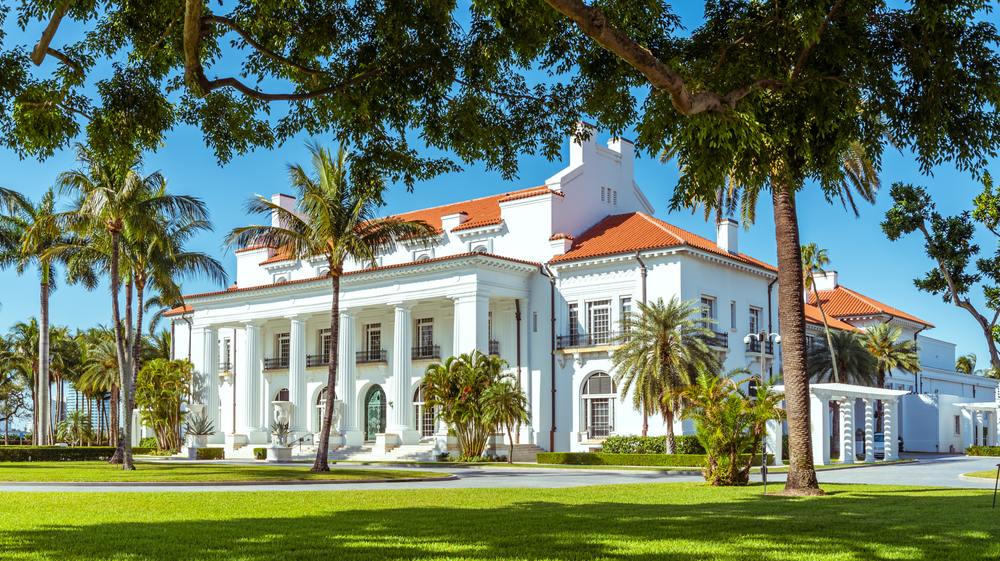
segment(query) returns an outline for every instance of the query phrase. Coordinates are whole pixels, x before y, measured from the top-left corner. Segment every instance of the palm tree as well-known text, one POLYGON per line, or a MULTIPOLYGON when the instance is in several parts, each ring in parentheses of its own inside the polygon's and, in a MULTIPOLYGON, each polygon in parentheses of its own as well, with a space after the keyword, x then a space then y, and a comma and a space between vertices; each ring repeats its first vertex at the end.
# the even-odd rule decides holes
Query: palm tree
POLYGON ((955 368, 956 372, 967 374, 973 374, 976 370, 975 368, 977 360, 977 355, 971 353, 959 357, 956 361, 955 368))
POLYGON ((109 442, 113 446, 117 446, 119 435, 118 411, 120 402, 119 386, 121 378, 118 360, 117 346, 109 333, 91 344, 89 361, 80 380, 81 387, 86 388, 87 393, 98 398, 99 407, 103 406, 105 395, 109 395, 110 409, 107 413, 109 442))
MULTIPOLYGON (((877 367, 876 387, 884 389, 886 373, 893 369, 898 369, 908 373, 915 374, 921 371, 919 352, 920 348, 916 341, 898 341, 903 331, 900 327, 893 327, 886 323, 881 323, 867 326, 863 338, 864 344, 877 361, 877 367)), ((877 431, 882 431, 882 404, 880 399, 878 405, 877 431)))
POLYGON ((32 445, 38 445, 41 441, 39 436, 44 428, 41 399, 41 390, 38 383, 40 379, 38 375, 39 363, 39 342, 40 338, 38 322, 34 317, 27 321, 14 323, 8 337, 9 350, 4 358, 3 369, 17 372, 17 376, 30 388, 33 418, 32 435, 32 445))
MULTIPOLYGON (((162 216, 185 216, 197 220, 207 220, 207 211, 203 202, 193 197, 167 194, 164 189, 165 179, 158 171, 143 177, 141 160, 137 154, 125 157, 93 151, 82 145, 77 145, 77 158, 80 168, 61 174, 57 180, 61 192, 72 192, 80 195, 75 208, 64 216, 78 232, 90 238, 104 236, 110 239, 109 271, 112 302, 112 327, 114 334, 123 404, 130 413, 134 396, 132 364, 126 352, 119 307, 120 275, 120 241, 123 232, 156 232, 162 227, 162 216)), ((133 469, 130 438, 132 424, 125 421, 119 447, 111 461, 122 463, 122 469, 133 469)))
MULTIPOLYGON (((233 229, 225 239, 229 248, 256 245, 265 245, 290 258, 325 256, 332 282, 331 331, 329 356, 336 358, 339 338, 339 304, 340 284, 345 262, 350 259, 357 263, 376 266, 376 254, 393 249, 397 239, 406 238, 428 241, 436 231, 423 221, 405 221, 396 217, 380 218, 376 216, 385 188, 384 182, 359 183, 352 181, 349 175, 347 150, 341 146, 334 160, 328 150, 314 144, 308 144, 311 155, 311 174, 299 165, 289 165, 288 170, 291 187, 297 192, 298 212, 288 210, 259 195, 246 201, 246 213, 271 216, 273 225, 254 225, 233 229)), ((327 457, 333 407, 324 408, 321 437, 312 471, 328 471, 327 457)), ((335 399, 337 361, 330 358, 328 376, 329 400, 335 399)))
POLYGON ((508 457, 508 463, 513 464, 514 444, 514 427, 530 422, 530 408, 527 397, 522 389, 513 381, 508 379, 489 386, 483 395, 484 407, 484 414, 498 425, 506 429, 510 440, 510 447, 508 457))
POLYGON ((820 345, 815 345, 810 348, 808 358, 810 381, 816 383, 840 382, 859 385, 870 386, 875 384, 877 363, 875 358, 866 346, 864 335, 854 331, 838 330, 831 333, 832 351, 820 345), (833 376, 839 371, 839 380, 833 376))
MULTIPOLYGON (((817 274, 825 274, 823 267, 829 264, 830 260, 825 249, 820 249, 814 241, 801 247, 804 286, 807 291, 811 288, 815 294, 817 305, 821 314, 828 345, 829 352, 835 356, 836 351, 814 277, 817 274)), ((838 383, 842 381, 838 371, 838 361, 834 360, 829 362, 832 368, 832 380, 838 383)), ((807 352, 811 354, 811 350, 807 348, 807 352)))
POLYGON ((152 334, 148 337, 143 357, 144 362, 151 360, 160 359, 171 360, 171 334, 169 329, 164 328, 152 334))
MULTIPOLYGON (((38 356, 50 357, 49 324, 49 296, 55 285, 55 264, 62 259, 50 253, 54 247, 70 242, 66 230, 53 220, 55 214, 55 197, 53 189, 48 189, 36 205, 24 199, 8 214, 0 216, 0 231, 4 232, 3 237, 17 241, 0 252, 0 268, 14 266, 18 275, 23 274, 29 267, 38 271, 40 291, 40 332, 38 356)), ((39 421, 39 444, 46 445, 54 434, 49 412, 50 364, 47 359, 38 362, 38 397, 36 415, 39 421)))
POLYGON ((638 411, 659 410, 667 427, 667 453, 676 454, 673 425, 675 410, 679 408, 677 390, 694 383, 700 373, 717 374, 721 367, 719 356, 708 347, 707 341, 715 335, 704 323, 710 319, 700 317, 700 304, 695 300, 681 302, 675 295, 666 305, 661 298, 651 304, 638 302, 638 310, 624 316, 619 324, 623 334, 614 337, 613 344, 621 345, 613 354, 614 379, 620 390, 623 401, 632 390, 634 408, 638 411))
POLYGON ((514 381, 513 375, 503 373, 508 364, 505 360, 475 350, 470 353, 449 357, 442 363, 431 364, 426 368, 422 386, 425 403, 434 409, 438 418, 449 425, 453 426, 464 457, 477 457, 482 455, 490 433, 497 427, 497 420, 493 418, 488 410, 487 401, 484 397, 493 385, 514 381))

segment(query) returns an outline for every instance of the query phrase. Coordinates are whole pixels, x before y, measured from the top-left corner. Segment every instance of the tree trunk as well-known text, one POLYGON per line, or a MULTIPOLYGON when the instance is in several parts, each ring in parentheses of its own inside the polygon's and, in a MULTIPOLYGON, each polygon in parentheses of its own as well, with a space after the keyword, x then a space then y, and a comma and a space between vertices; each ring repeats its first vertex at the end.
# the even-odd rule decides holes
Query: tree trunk
MULTIPOLYGON (((330 269, 332 281, 331 327, 328 372, 327 399, 323 412, 322 428, 319 442, 317 446, 317 457, 310 471, 329 471, 327 459, 329 448, 329 439, 331 431, 332 413, 335 404, 339 340, 339 306, 340 276, 342 272, 342 266, 335 266, 331 263, 330 269)), ((354 357, 344 357, 350 361, 354 357)))
MULTIPOLYGON (((879 433, 883 432, 883 422, 882 424, 883 416, 882 414, 883 410, 883 405, 881 400, 876 400, 875 421, 875 432, 879 433)), ((877 379, 876 384, 879 389, 883 389, 885 385, 885 380, 886 374, 884 368, 880 367, 877 373, 877 379)))
POLYGON ((31 386, 32 402, 32 430, 31 445, 39 445, 38 434, 39 436, 40 414, 39 392, 38 387, 39 377, 36 369, 33 373, 31 386))
POLYGON ((46 445, 54 443, 50 440, 51 428, 50 401, 49 394, 50 390, 49 373, 49 325, 48 300, 49 296, 48 273, 48 265, 42 265, 42 282, 40 286, 40 299, 41 303, 39 333, 39 349, 38 364, 41 413, 40 439, 39 444, 46 445))
POLYGON ((137 386, 137 378, 139 370, 141 367, 141 353, 143 312, 144 282, 136 281, 136 299, 137 303, 135 333, 132 351, 132 377, 130 393, 130 410, 133 410, 135 406, 135 394, 137 386))
MULTIPOLYGON (((112 230, 111 283, 113 323, 116 348, 118 357, 120 386, 119 391, 121 405, 125 408, 128 404, 128 397, 131 393, 131 374, 126 357, 123 338, 120 309, 118 300, 119 290, 119 234, 118 230, 112 230)), ((111 422, 121 427, 115 453, 108 463, 121 463, 123 470, 134 470, 131 451, 131 426, 130 411, 126 409, 121 419, 112 412, 114 418, 111 422)))
POLYGON ((646 406, 645 399, 643 401, 643 411, 642 409, 643 419, 642 432, 641 434, 643 438, 647 437, 648 427, 648 415, 646 406))
POLYGON ((823 309, 815 282, 813 278, 812 286, 817 300, 817 306, 821 314, 828 346, 831 354, 831 361, 835 384, 841 382, 839 375, 837 361, 837 357, 832 343, 832 339, 824 310, 823 309))
POLYGON ((666 453, 671 454, 676 454, 676 447, 673 424, 674 424, 674 413, 672 409, 666 409, 666 423, 667 427, 666 444, 666 453))
MULTIPOLYGON (((828 407, 832 404, 831 408, 833 412, 831 434, 833 441, 831 447, 831 451, 837 451, 839 455, 841 451, 840 425, 839 418, 840 414, 839 409, 839 403, 836 402, 828 402, 828 407)), ((844 459, 841 454, 840 458, 842 462, 844 459)))
POLYGON ((775 237, 777 250, 779 291, 778 300, 779 325, 782 335, 782 351, 789 444, 790 465, 783 494, 798 495, 822 495, 816 476, 812 454, 809 387, 805 343, 802 260, 796 212, 789 188, 772 179, 772 192, 775 226, 775 237))

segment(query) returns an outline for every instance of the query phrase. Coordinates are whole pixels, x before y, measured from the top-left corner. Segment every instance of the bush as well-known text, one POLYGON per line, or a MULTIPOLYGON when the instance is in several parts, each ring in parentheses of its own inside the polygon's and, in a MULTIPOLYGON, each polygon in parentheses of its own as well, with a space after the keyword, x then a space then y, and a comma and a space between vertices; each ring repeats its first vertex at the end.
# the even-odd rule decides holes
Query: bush
MULTIPOLYGON (((0 448, 0 462, 56 461, 85 461, 108 460, 114 455, 115 447, 61 447, 49 446, 45 447, 29 446, 6 446, 0 448)), ((154 449, 138 447, 132 449, 134 455, 148 454, 154 449)))
POLYGON ((140 447, 145 447, 152 448, 157 447, 156 437, 146 437, 141 439, 140 443, 140 447))
MULTIPOLYGON (((644 437, 635 435, 612 436, 605 440, 602 446, 602 453, 617 454, 666 454, 666 436, 650 437, 644 437)), ((705 450, 694 435, 686 435, 684 436, 675 436, 676 454, 704 454, 705 450)))
POLYGON ((267 448, 259 447, 253 449, 254 456, 256 460, 266 460, 267 456, 267 448))
POLYGON ((1000 457, 1000 446, 970 446, 966 447, 965 451, 968 456, 1000 457))
POLYGON ((224 459, 224 449, 220 448, 198 448, 196 459, 199 460, 220 460, 224 459))
POLYGON ((446 454, 441 454, 437 456, 438 461, 448 462, 469 463, 485 463, 506 462, 508 461, 508 457, 504 455, 496 456, 476 456, 470 457, 466 456, 452 457, 446 454))
MULTIPOLYGON (((620 454, 595 453, 537 453, 537 464, 588 465, 631 466, 651 466, 692 467, 701 468, 707 466, 707 456, 703 454, 620 454)), ((773 463, 773 455, 768 453, 768 463, 773 463)), ((750 455, 745 455, 741 458, 745 461, 750 460, 750 455)))

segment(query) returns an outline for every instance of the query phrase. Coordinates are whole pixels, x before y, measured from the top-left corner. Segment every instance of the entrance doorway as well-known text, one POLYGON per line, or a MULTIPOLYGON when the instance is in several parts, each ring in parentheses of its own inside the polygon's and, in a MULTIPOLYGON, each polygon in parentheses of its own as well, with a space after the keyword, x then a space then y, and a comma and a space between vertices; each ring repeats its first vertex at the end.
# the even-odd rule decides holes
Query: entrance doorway
POLYGON ((386 397, 382 387, 375 385, 368 390, 365 400, 365 441, 374 441, 377 434, 385 432, 386 424, 386 397))

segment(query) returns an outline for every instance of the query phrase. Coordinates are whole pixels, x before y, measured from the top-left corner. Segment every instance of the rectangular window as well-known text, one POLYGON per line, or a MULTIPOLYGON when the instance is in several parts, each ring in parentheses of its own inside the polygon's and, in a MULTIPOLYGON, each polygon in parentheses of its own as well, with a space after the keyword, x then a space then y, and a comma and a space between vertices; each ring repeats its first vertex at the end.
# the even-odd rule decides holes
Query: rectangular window
POLYGON ((423 318, 417 320, 419 346, 421 347, 421 352, 427 349, 428 357, 432 352, 432 348, 434 344, 433 333, 433 318, 423 318))
POLYGON ((956 435, 960 435, 961 433, 961 420, 960 415, 955 415, 954 418, 954 434, 956 435))
POLYGON ((228 365, 230 362, 231 349, 231 345, 230 338, 227 337, 222 340, 222 347, 221 351, 222 363, 228 365))
POLYGON ((752 307, 749 310, 749 327, 750 333, 759 333, 761 329, 761 325, 760 321, 761 309, 752 307))
POLYGON ((737 328, 736 301, 731 301, 731 329, 736 330, 737 328))
POLYGON ((491 341, 493 340, 492 331, 492 311, 488 312, 488 340, 491 341))
POLYGON ((331 341, 331 332, 330 328, 320 329, 318 333, 318 355, 324 357, 323 362, 328 364, 331 353, 330 347, 331 341))
POLYGON ((286 368, 289 366, 290 346, 290 333, 280 333, 276 335, 275 344, 275 350, 278 361, 277 368, 286 368))
POLYGON ((579 344, 579 334, 580 332, 578 303, 570 303, 569 308, 568 325, 571 345, 575 345, 579 344))
POLYGON ((537 312, 533 312, 533 329, 532 327, 533 332, 537 332, 538 322, 538 314, 537 312))
POLYGON ((587 313, 588 331, 591 335, 593 344, 598 345, 603 345, 608 343, 610 332, 610 300, 604 300, 600 301, 587 303, 587 313))
MULTIPOLYGON (((708 297, 702 297, 701 302, 702 308, 701 317, 709 319, 716 319, 715 310, 715 299, 708 297)), ((714 329, 714 324, 710 322, 704 322, 703 325, 706 329, 714 329)))
POLYGON ((621 300, 620 317, 620 321, 624 320, 630 316, 631 312, 631 305, 632 301, 631 297, 622 297, 621 300))
POLYGON ((613 191, 613 205, 616 206, 617 206, 617 190, 613 191))
POLYGON ((605 188, 603 187, 601 187, 601 201, 602 203, 605 202, 605 188))
POLYGON ((369 361, 376 361, 380 360, 382 347, 381 342, 381 323, 373 323, 365 325, 365 351, 367 352, 369 361))

